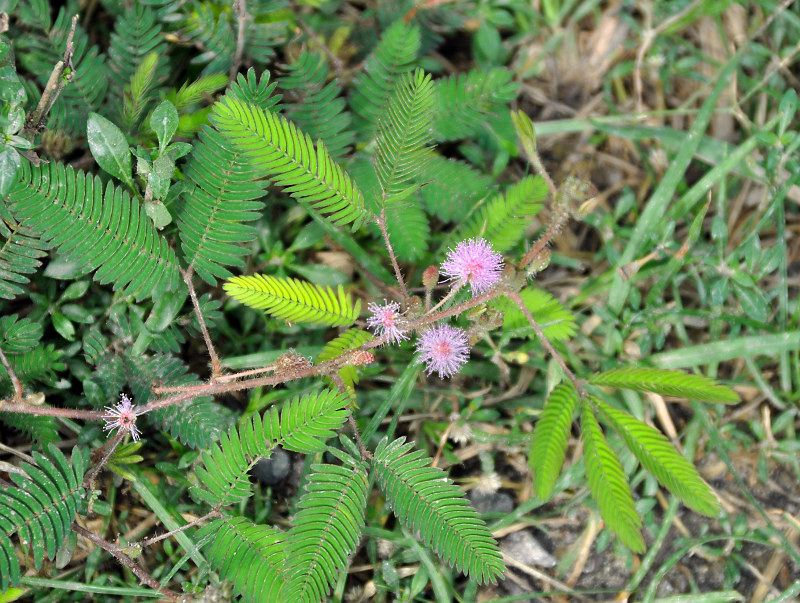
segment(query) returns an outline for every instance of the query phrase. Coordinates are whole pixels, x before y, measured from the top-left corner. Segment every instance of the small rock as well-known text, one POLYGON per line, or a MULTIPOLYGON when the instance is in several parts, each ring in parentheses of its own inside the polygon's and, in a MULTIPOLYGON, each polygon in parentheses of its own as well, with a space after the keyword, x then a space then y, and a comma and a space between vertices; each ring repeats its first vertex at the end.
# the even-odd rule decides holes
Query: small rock
POLYGON ((272 453, 269 458, 264 458, 258 461, 252 469, 252 473, 258 480, 266 485, 272 485, 276 484, 282 480, 288 475, 290 468, 290 459, 288 454, 280 448, 276 448, 272 453))
POLYGON ((508 513, 512 511, 514 507, 513 499, 509 495, 502 492, 487 492, 476 489, 470 490, 469 498, 472 504, 479 513, 499 512, 508 513))
POLYGON ((500 546, 501 550, 523 564, 549 568, 554 567, 557 563, 556 559, 548 552, 544 549, 535 537, 526 529, 510 534, 500 542, 500 546))

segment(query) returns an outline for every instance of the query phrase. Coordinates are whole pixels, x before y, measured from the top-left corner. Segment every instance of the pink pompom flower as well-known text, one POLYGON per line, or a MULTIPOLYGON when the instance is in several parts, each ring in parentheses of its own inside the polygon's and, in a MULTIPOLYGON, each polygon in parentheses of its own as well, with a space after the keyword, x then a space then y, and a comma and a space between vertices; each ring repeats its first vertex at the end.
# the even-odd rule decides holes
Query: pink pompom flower
POLYGON ((109 431, 114 429, 118 429, 118 434, 124 431, 128 431, 131 435, 134 441, 138 441, 141 432, 136 426, 136 421, 138 416, 147 412, 141 407, 132 405, 130 398, 124 393, 120 395, 121 402, 115 405, 106 407, 106 411, 103 416, 106 423, 103 429, 109 431))
POLYGON ((448 378, 460 371, 461 367, 468 361, 470 349, 466 332, 462 329, 448 325, 438 325, 429 329, 422 334, 416 345, 416 349, 420 354, 417 363, 425 362, 428 374, 438 373, 439 378, 448 378))
POLYGON ((407 322, 400 310, 400 305, 396 302, 386 302, 384 299, 384 304, 380 305, 374 302, 369 303, 367 309, 372 315, 367 318, 367 325, 374 330, 375 334, 379 336, 387 336, 387 342, 392 342, 398 345, 402 341, 408 339, 407 330, 407 322))
POLYGON ((461 285, 469 283, 473 297, 490 290, 499 282, 504 265, 502 255, 494 250, 491 244, 481 237, 460 242, 455 248, 449 250, 445 260, 441 266, 441 271, 444 276, 456 281, 461 285))

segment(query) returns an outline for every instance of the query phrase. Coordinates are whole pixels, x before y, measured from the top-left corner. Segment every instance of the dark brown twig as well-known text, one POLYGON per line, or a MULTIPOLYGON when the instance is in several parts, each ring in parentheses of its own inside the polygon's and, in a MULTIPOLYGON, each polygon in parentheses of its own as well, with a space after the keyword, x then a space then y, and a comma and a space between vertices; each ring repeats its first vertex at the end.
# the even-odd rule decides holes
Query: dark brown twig
POLYGON ((75 72, 72 60, 74 53, 74 37, 79 16, 75 15, 72 19, 71 29, 67 39, 63 60, 57 62, 49 78, 36 109, 27 117, 23 133, 32 136, 44 130, 47 115, 67 83, 74 78, 75 72), (64 71, 68 65, 70 72, 67 77, 63 77, 64 71))

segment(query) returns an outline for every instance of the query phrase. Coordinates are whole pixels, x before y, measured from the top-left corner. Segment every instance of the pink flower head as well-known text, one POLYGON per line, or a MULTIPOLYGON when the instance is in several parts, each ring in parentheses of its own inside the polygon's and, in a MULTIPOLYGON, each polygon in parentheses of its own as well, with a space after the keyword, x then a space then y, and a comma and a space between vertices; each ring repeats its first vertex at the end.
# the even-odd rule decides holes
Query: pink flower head
POLYGON ((136 427, 136 421, 138 416, 147 412, 140 407, 133 406, 129 397, 125 394, 120 394, 121 401, 115 405, 106 407, 106 411, 102 418, 107 422, 103 429, 109 431, 118 427, 118 434, 124 431, 129 431, 134 441, 138 440, 141 434, 140 430, 136 427))
POLYGON ((474 297, 489 290, 499 282, 504 265, 502 255, 494 250, 491 244, 481 237, 460 242, 455 248, 449 250, 445 260, 440 267, 443 275, 462 284, 469 283, 474 297))
POLYGON ((375 331, 376 335, 386 335, 388 342, 393 342, 398 345, 402 340, 409 339, 406 333, 407 327, 407 322, 400 311, 400 305, 395 302, 384 302, 384 305, 380 305, 374 302, 368 303, 368 311, 373 314, 367 318, 367 325, 375 331))
POLYGON ((423 333, 416 345, 416 350, 421 354, 416 363, 425 362, 427 371, 429 375, 437 371, 439 378, 446 378, 456 374, 467 361, 470 349, 466 332, 463 329, 446 325, 439 325, 431 328, 423 333))

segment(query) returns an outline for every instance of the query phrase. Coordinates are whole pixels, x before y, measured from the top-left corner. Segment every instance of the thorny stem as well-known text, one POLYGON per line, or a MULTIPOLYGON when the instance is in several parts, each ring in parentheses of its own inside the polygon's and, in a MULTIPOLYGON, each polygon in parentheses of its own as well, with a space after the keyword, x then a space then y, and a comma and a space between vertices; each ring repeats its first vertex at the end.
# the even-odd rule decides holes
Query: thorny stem
POLYGON ((516 267, 520 270, 524 270, 527 266, 549 243, 552 239, 560 230, 569 218, 568 212, 561 212, 556 215, 548 228, 542 236, 538 239, 534 245, 525 255, 516 267))
POLYGON ((348 420, 350 424, 359 449, 360 454, 363 461, 371 460, 373 457, 369 450, 366 447, 363 442, 355 420, 352 411, 348 415, 348 420))
POLYGON ((63 60, 57 62, 49 78, 36 109, 27 117, 24 130, 28 133, 36 134, 44 130, 47 115, 67 83, 74 77, 75 71, 72 62, 74 51, 74 39, 78 18, 76 14, 72 19, 71 29, 67 39, 63 60), (65 66, 69 66, 70 73, 65 80, 63 76, 65 66))
POLYGON ((246 27, 248 15, 246 8, 246 0, 234 0, 233 5, 233 9, 237 19, 237 31, 236 48, 231 63, 229 74, 230 81, 233 82, 237 74, 241 64, 245 45, 246 27))
POLYGON ((388 251, 395 274, 395 276, 401 288, 403 297, 404 305, 407 305, 408 299, 409 297, 402 274, 391 244, 386 227, 385 218, 385 209, 382 209, 380 215, 376 217, 376 222, 378 225, 384 240, 384 242, 388 251))
POLYGON ((536 333, 545 349, 556 361, 562 369, 567 377, 572 381, 578 391, 582 392, 583 388, 581 383, 568 367, 561 356, 555 349, 549 341, 533 317, 530 311, 525 304, 521 296, 515 291, 506 290, 501 293, 517 304, 536 333))
POLYGON ((193 270, 190 266, 183 274, 184 280, 187 285, 196 317, 198 321, 209 355, 212 365, 212 371, 211 379, 212 383, 221 373, 221 365, 203 317, 192 281, 193 270))
POLYGON ((132 572, 140 581, 158 592, 162 593, 168 597, 176 598, 180 595, 164 587, 142 568, 116 545, 105 540, 92 532, 73 522, 72 529, 109 553, 113 556, 132 572))
MULTIPOLYGON (((13 400, 18 403, 22 398, 23 389, 21 383, 12 368, 1 348, 0 349, 0 359, 12 383, 14 391, 14 395, 13 400)), ((2 402, 0 400, 0 406, 2 406, 2 402)))
POLYGON ((221 516, 220 512, 216 509, 203 516, 176 529, 152 538, 138 542, 139 545, 143 548, 149 546, 201 523, 213 517, 221 516))

